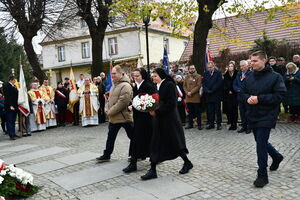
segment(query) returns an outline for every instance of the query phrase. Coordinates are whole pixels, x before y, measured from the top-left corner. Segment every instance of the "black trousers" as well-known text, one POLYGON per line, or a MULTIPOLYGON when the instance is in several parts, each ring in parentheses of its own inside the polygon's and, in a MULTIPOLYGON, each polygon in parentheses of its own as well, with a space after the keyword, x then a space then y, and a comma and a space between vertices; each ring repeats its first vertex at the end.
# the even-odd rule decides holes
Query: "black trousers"
POLYGON ((108 157, 111 155, 114 149, 114 146, 117 135, 121 127, 123 127, 124 128, 129 139, 131 139, 133 134, 133 123, 120 123, 112 124, 114 123, 109 123, 108 129, 109 127, 108 136, 106 142, 106 149, 105 149, 103 154, 108 157))
POLYGON ((187 105, 189 113, 188 117, 189 123, 188 121, 189 125, 189 126, 193 126, 193 120, 196 116, 197 118, 198 127, 199 126, 201 126, 201 104, 199 103, 187 103, 187 105))
POLYGON ((101 99, 99 100, 100 102, 100 106, 98 114, 99 122, 100 123, 104 123, 106 120, 106 116, 104 111, 105 105, 105 99, 101 99))
POLYGON ((247 129, 248 127, 246 112, 246 103, 244 102, 239 101, 238 105, 239 107, 241 120, 241 124, 242 128, 247 129))
POLYGON ((6 125, 5 127, 6 119, 5 114, 1 115, 0 119, 1 117, 1 125, 3 132, 6 132, 6 127, 5 129, 6 125))
POLYGON ((67 107, 66 105, 60 106, 62 105, 58 105, 57 107, 59 116, 59 124, 64 124, 65 122, 66 117, 67 107))
POLYGON ((78 125, 79 123, 79 102, 78 102, 74 104, 74 111, 73 115, 74 119, 74 124, 78 125))
POLYGON ((227 113, 226 113, 228 121, 231 125, 236 126, 238 117, 238 103, 236 97, 236 95, 229 95, 227 99, 227 113))
POLYGON ((218 102, 211 102, 207 103, 207 110, 208 124, 212 126, 214 126, 215 121, 215 117, 216 115, 217 119, 216 121, 218 125, 220 125, 222 121, 221 106, 221 101, 216 101, 218 102))
POLYGON ((183 103, 179 103, 178 102, 177 107, 180 117, 182 123, 186 123, 186 118, 185 105, 183 103))

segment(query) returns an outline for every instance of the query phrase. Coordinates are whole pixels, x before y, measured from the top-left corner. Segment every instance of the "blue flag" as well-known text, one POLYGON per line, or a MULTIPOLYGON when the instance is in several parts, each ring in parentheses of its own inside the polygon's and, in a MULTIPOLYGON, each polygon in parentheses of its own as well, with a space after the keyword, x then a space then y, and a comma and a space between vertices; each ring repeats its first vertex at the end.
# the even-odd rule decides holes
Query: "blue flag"
POLYGON ((163 62, 163 66, 167 72, 168 73, 170 73, 170 70, 168 66, 169 65, 168 62, 169 64, 168 60, 168 56, 166 48, 164 48, 163 62))
POLYGON ((112 87, 113 83, 112 82, 111 73, 113 66, 112 67, 112 62, 110 62, 110 69, 107 75, 107 84, 105 90, 105 92, 109 92, 111 87, 112 87))

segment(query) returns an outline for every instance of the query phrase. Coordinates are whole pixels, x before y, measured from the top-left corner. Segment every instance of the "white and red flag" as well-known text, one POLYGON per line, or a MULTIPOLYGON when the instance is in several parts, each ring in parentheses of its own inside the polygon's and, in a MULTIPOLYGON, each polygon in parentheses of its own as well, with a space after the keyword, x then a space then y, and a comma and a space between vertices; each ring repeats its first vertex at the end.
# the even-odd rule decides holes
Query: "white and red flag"
POLYGON ((20 111, 24 115, 27 117, 30 113, 30 111, 28 97, 26 85, 23 69, 21 63, 20 66, 20 71, 19 82, 20 86, 18 94, 18 107, 20 111))

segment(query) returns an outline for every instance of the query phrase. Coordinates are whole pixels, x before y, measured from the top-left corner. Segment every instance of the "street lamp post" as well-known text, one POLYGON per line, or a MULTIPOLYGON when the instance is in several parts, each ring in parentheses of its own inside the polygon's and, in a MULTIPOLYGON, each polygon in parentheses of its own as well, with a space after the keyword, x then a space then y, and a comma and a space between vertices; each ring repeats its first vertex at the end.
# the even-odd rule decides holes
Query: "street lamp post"
POLYGON ((150 72, 149 57, 149 48, 148 33, 148 28, 150 20, 150 16, 148 15, 147 15, 143 17, 143 22, 145 26, 146 38, 146 46, 147 62, 147 68, 149 74, 150 72))

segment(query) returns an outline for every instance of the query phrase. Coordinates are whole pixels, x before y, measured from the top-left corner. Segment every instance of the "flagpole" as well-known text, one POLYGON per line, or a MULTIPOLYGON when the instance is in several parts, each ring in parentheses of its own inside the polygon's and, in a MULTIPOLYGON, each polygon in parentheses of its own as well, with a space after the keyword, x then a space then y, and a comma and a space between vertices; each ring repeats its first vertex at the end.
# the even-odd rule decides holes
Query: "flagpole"
MULTIPOLYGON (((23 137, 23 119, 22 112, 18 112, 20 113, 20 118, 18 119, 20 119, 19 123, 20 129, 20 136, 23 137)), ((21 54, 20 56, 19 64, 20 68, 20 73, 22 69, 21 58, 21 54)))

